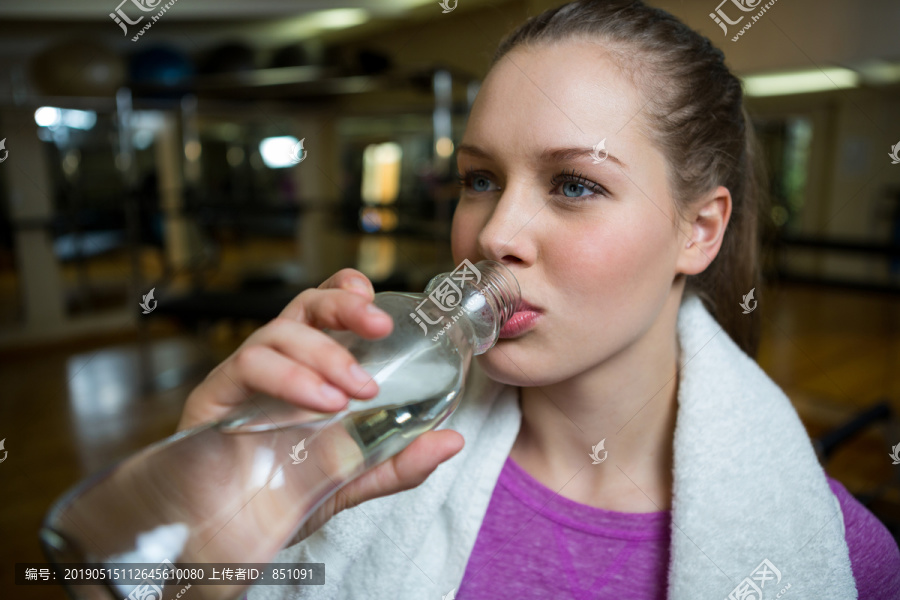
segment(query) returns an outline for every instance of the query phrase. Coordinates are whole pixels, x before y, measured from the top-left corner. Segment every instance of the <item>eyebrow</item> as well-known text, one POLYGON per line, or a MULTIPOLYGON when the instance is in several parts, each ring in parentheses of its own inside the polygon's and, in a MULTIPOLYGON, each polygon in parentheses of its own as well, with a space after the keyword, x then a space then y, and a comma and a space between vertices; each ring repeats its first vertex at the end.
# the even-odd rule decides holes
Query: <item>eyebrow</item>
MULTIPOLYGON (((544 161, 548 161, 563 162, 569 160, 584 158, 590 158, 593 148, 586 148, 572 147, 570 148, 549 148, 544 150, 541 154, 539 158, 544 161)), ((476 146, 469 144, 460 144, 457 148, 458 153, 467 153, 479 158, 490 159, 491 157, 487 152, 476 146)), ((617 164, 624 169, 628 169, 625 164, 612 154, 608 154, 607 159, 617 164)))

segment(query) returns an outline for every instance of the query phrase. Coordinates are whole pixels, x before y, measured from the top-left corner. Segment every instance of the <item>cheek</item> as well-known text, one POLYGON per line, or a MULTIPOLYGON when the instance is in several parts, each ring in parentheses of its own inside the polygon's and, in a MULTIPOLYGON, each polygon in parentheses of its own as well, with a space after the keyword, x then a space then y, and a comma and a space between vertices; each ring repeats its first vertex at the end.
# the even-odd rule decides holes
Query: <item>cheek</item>
POLYGON ((600 227, 582 228, 560 238, 566 244, 560 243, 558 255, 562 258, 554 267, 547 265, 548 271, 566 282, 560 289, 569 288, 569 299, 577 298, 581 308, 578 312, 591 313, 599 318, 603 313, 609 317, 624 316, 641 306, 656 305, 669 293, 674 275, 671 236, 664 215, 658 214, 634 214, 620 220, 605 220, 600 227))

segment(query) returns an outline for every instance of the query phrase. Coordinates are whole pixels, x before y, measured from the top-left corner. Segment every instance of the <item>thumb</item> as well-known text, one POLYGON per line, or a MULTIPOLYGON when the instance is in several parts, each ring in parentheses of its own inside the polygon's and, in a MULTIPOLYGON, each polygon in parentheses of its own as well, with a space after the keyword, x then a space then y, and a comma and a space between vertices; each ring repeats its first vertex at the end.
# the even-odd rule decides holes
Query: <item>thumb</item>
POLYGON ((413 488, 421 484, 438 466, 458 453, 465 446, 464 438, 457 432, 452 430, 429 431, 416 439, 406 448, 395 456, 348 485, 341 494, 340 509, 349 508, 367 500, 392 494, 413 488))

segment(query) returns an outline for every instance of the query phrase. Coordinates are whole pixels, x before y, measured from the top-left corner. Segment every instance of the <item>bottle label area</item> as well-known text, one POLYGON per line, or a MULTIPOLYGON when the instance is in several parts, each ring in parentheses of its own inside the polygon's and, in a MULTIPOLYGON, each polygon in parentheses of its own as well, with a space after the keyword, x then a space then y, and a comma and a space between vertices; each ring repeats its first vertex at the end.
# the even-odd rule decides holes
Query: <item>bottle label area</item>
MULTIPOLYGON (((429 335, 429 326, 436 326, 445 321, 446 316, 440 313, 448 313, 460 306, 463 298, 462 288, 468 285, 477 285, 481 282, 482 274, 469 260, 464 259, 454 270, 435 284, 434 280, 430 283, 426 292, 430 289, 427 298, 418 305, 415 312, 409 314, 422 330, 424 335, 429 335), (422 308, 428 303, 439 309, 440 314, 432 309, 422 308)), ((463 310, 456 314, 461 315, 463 310)))

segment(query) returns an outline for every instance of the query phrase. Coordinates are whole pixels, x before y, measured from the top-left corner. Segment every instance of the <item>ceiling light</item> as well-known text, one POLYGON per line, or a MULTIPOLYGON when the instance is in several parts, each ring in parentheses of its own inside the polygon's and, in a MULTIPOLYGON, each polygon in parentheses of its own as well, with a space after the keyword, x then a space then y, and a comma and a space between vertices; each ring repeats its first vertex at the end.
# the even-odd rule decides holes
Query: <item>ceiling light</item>
POLYGON ((291 167, 297 164, 297 161, 292 158, 295 145, 299 143, 298 139, 292 136, 277 136, 263 139, 259 145, 259 151, 263 161, 266 166, 273 169, 291 167))
POLYGON ((54 127, 60 125, 71 128, 85 130, 89 130, 93 128, 96 123, 96 113, 93 111, 86 111, 71 109, 61 109, 56 107, 44 106, 37 109, 34 114, 36 124, 43 127, 54 127))
POLYGON ((59 124, 61 117, 61 112, 59 108, 53 107, 45 106, 37 109, 34 115, 36 124, 43 127, 50 127, 59 124))
POLYGON ((320 11, 308 15, 313 25, 323 29, 339 29, 346 28, 361 24, 369 20, 369 14, 364 9, 356 8, 343 8, 320 11))
POLYGON ((743 79, 745 92, 749 96, 759 97, 798 94, 858 87, 859 83, 859 74, 849 69, 835 67, 831 68, 788 72, 773 74, 748 76, 743 79))

